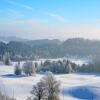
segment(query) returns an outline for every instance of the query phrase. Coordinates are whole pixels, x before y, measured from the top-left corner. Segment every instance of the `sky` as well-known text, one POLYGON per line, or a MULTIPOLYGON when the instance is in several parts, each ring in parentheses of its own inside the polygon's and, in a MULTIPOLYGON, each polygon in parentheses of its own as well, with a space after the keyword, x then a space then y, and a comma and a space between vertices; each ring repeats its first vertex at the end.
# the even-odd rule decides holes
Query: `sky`
POLYGON ((64 40, 64 39, 80 37, 92 39, 100 39, 100 0, 0 0, 0 36, 14 36, 31 39, 59 39, 64 40))

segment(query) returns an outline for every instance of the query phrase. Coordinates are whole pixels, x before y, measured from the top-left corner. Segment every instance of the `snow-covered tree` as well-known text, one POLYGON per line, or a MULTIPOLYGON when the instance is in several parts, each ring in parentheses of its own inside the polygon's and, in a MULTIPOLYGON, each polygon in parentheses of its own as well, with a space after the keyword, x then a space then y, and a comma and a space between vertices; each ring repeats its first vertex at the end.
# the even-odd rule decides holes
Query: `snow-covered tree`
POLYGON ((23 65, 22 69, 24 73, 28 76, 29 75, 30 76, 34 74, 35 74, 35 67, 32 61, 26 61, 23 65))
POLYGON ((17 62, 19 63, 15 65, 15 68, 14 73, 17 75, 21 75, 22 71, 21 67, 20 66, 20 62, 17 62))
POLYGON ((71 63, 69 61, 68 66, 68 73, 71 73, 72 71, 71 63))
POLYGON ((30 100, 59 100, 59 96, 60 88, 59 90, 60 82, 55 79, 54 75, 50 72, 51 73, 49 73, 41 79, 41 81, 37 83, 37 84, 33 86, 33 88, 31 92, 33 98, 30 100))
POLYGON ((51 73, 49 73, 41 80, 44 82, 48 92, 48 99, 46 100, 59 100, 59 96, 60 88, 59 90, 60 82, 55 79, 54 75, 50 72, 51 73))
POLYGON ((4 54, 6 55, 3 56, 4 64, 6 65, 10 65, 11 61, 10 60, 10 56, 8 52, 4 54))
POLYGON ((70 62, 69 59, 66 64, 65 69, 66 73, 70 73, 74 71, 73 70, 70 62))

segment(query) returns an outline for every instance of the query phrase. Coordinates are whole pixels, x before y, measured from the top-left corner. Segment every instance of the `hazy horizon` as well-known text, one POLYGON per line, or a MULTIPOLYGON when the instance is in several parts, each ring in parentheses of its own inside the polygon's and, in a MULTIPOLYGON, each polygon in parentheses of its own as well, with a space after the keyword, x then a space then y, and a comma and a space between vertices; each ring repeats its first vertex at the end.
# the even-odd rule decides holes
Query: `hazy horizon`
POLYGON ((100 15, 99 13, 100 9, 100 5, 99 7, 100 1, 98 0, 83 0, 85 1, 79 0, 36 0, 37 1, 33 0, 28 1, 26 0, 2 0, 4 1, 0 1, 0 36, 14 36, 29 39, 35 40, 38 39, 56 39, 65 40, 69 38, 76 38, 95 39, 99 39, 100 41, 100 28, 99 30, 100 22, 100 15))

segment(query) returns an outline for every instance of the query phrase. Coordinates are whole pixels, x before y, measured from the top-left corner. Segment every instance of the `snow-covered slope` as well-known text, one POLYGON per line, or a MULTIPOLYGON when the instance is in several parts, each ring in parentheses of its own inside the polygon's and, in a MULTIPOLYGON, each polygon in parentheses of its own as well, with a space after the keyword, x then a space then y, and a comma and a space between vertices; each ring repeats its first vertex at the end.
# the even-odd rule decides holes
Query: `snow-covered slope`
MULTIPOLYGON (((60 94, 61 100, 100 100, 100 74, 64 74, 62 75, 55 75, 55 76, 61 83, 61 92, 60 94)), ((16 77, 13 73, 13 71, 14 67, 12 66, 2 66, 4 65, 0 66, 0 91, 5 94, 9 95, 10 97, 14 97, 18 99, 16 100, 26 100, 27 96, 30 96, 30 92, 32 88, 32 85, 36 84, 43 76, 44 75, 39 75, 28 77, 16 77)))

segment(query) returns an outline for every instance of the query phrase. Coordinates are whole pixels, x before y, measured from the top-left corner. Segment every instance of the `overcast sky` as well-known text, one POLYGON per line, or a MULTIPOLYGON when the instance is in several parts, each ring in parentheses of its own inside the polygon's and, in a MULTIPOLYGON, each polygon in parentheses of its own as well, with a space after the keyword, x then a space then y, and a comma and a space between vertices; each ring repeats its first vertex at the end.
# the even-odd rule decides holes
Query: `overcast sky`
POLYGON ((57 38, 62 40, 65 39, 74 37, 81 37, 93 39, 100 39, 100 0, 0 0, 0 36, 15 36, 27 38, 32 39, 42 39, 47 38, 52 39, 57 38))

